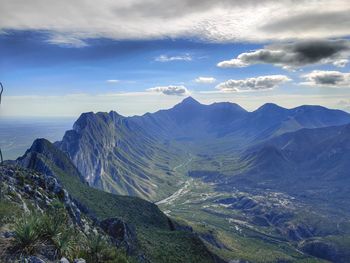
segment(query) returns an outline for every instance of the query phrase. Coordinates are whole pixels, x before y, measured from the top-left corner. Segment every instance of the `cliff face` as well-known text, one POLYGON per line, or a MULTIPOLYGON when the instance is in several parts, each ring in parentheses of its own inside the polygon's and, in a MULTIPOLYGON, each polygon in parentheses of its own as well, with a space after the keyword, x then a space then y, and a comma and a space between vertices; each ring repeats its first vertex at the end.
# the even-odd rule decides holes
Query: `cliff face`
POLYGON ((136 124, 114 112, 109 113, 86 113, 81 115, 74 125, 73 130, 67 131, 62 141, 55 143, 57 147, 67 154, 83 176, 89 185, 113 193, 135 196, 138 196, 148 200, 156 199, 158 188, 162 183, 162 176, 169 171, 166 164, 171 156, 165 155, 165 147, 150 136, 136 124))

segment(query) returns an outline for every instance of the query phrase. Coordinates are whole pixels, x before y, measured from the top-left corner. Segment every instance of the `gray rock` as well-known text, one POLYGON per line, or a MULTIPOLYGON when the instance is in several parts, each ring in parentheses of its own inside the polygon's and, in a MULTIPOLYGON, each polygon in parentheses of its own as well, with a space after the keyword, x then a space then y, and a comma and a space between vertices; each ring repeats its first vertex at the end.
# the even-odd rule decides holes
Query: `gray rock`
POLYGON ((62 191, 62 187, 61 186, 58 182, 57 179, 51 176, 47 176, 46 179, 47 184, 48 188, 54 192, 56 194, 61 192, 62 191))
POLYGON ((69 260, 64 257, 62 257, 59 262, 60 263, 70 263, 69 260))
POLYGON ((135 250, 136 249, 135 245, 137 241, 136 240, 136 234, 134 230, 127 224, 121 220, 117 218, 109 218, 100 222, 100 226, 113 240, 116 245, 124 247, 126 251, 128 254, 132 254, 135 250))
POLYGON ((15 236, 15 233, 12 231, 5 231, 7 232, 3 232, 2 235, 4 238, 10 238, 15 236))
POLYGON ((34 256, 30 256, 30 257, 25 258, 24 262, 27 263, 44 263, 46 262, 38 257, 34 256))
POLYGON ((25 193, 30 194, 33 192, 33 191, 30 185, 26 184, 24 187, 24 189, 25 193))
POLYGON ((74 259, 74 263, 86 263, 85 259, 80 258, 78 259, 74 259))

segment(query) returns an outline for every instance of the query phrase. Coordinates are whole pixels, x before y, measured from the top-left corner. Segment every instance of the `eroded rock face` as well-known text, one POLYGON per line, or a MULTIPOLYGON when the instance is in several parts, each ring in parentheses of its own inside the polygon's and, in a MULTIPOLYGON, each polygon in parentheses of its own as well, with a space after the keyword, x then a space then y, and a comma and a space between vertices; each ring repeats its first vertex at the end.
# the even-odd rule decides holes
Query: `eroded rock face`
POLYGON ((128 254, 131 254, 136 251, 136 246, 135 248, 136 240, 136 234, 134 229, 132 228, 127 224, 121 220, 117 218, 109 218, 100 222, 100 226, 113 240, 118 247, 122 247, 125 248, 128 254))

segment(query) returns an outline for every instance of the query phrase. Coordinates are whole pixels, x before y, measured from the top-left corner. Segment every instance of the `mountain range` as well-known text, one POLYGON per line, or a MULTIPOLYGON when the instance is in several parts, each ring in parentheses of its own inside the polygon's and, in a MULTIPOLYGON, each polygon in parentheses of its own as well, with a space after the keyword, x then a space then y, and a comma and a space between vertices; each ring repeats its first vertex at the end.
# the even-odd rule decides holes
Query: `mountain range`
MULTIPOLYGON (((333 110, 318 106, 302 106, 291 109, 286 109, 274 104, 266 104, 252 112, 248 112, 238 105, 231 103, 216 103, 209 105, 203 105, 189 96, 179 104, 168 110, 163 110, 153 113, 148 113, 142 116, 124 117, 115 112, 105 113, 83 113, 73 126, 73 130, 67 131, 62 140, 54 144, 68 155, 89 184, 94 187, 113 193, 132 195, 154 201, 162 198, 173 191, 176 185, 172 168, 177 162, 181 162, 183 157, 189 154, 232 154, 285 133, 292 132, 306 128, 312 129, 345 124, 350 122, 350 115, 340 110, 333 110)), ((265 153, 267 158, 272 158, 273 153, 265 153)))
POLYGON ((66 132, 62 140, 53 144, 44 139, 37 139, 24 155, 9 165, 18 165, 57 179, 84 213, 94 221, 98 222, 117 217, 137 232, 134 241, 127 243, 132 249, 131 256, 152 262, 347 262, 350 255, 346 248, 350 241, 349 179, 350 135, 350 113, 317 106, 304 106, 288 109, 269 103, 250 113, 237 104, 227 102, 204 105, 189 96, 173 108, 139 116, 125 117, 114 112, 83 113, 74 124, 73 129, 66 132))

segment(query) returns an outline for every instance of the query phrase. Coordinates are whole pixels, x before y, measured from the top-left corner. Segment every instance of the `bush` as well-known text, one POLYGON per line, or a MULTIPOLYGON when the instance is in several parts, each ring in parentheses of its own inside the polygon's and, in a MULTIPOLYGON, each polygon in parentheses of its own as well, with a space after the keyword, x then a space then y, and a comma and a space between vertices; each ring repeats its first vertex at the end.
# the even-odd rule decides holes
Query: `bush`
POLYGON ((63 207, 64 206, 54 206, 45 214, 37 213, 25 214, 14 223, 14 248, 22 254, 34 254, 40 245, 47 244, 53 245, 58 248, 57 254, 61 253, 60 249, 67 251, 69 246, 67 241, 68 237, 73 235, 67 235, 69 229, 67 220, 67 216, 63 207))
POLYGON ((74 226, 69 224, 67 212, 61 204, 57 203, 52 206, 46 214, 36 213, 26 214, 16 221, 14 229, 15 234, 14 239, 14 249, 21 254, 30 255, 34 255, 37 250, 42 246, 52 246, 55 250, 55 258, 65 257, 70 260, 81 257, 85 259, 89 263, 129 263, 128 259, 125 253, 117 249, 106 237, 99 234, 91 234, 87 236, 77 230, 74 226))
POLYGON ((52 241, 66 229, 68 225, 67 215, 64 210, 63 206, 54 205, 53 208, 50 208, 47 214, 43 214, 39 219, 40 228, 41 232, 40 235, 44 238, 48 239, 52 241))
POLYGON ((53 239, 53 242, 55 246, 56 250, 57 258, 64 257, 68 258, 69 259, 73 259, 79 255, 80 251, 79 243, 77 240, 75 231, 71 229, 65 229, 65 230, 56 235, 53 239))
POLYGON ((102 236, 98 234, 90 234, 87 238, 86 246, 83 255, 87 262, 95 263, 100 263, 104 262, 108 263, 129 263, 128 259, 126 255, 123 251, 119 250, 112 244, 102 236))
POLYGON ((0 226, 9 222, 13 222, 14 218, 18 217, 21 213, 21 211, 20 207, 8 201, 0 199, 0 226))
POLYGON ((17 250, 24 254, 33 254, 40 244, 40 240, 39 219, 37 214, 31 214, 29 215, 25 215, 21 218, 16 221, 14 227, 14 245, 17 250))

